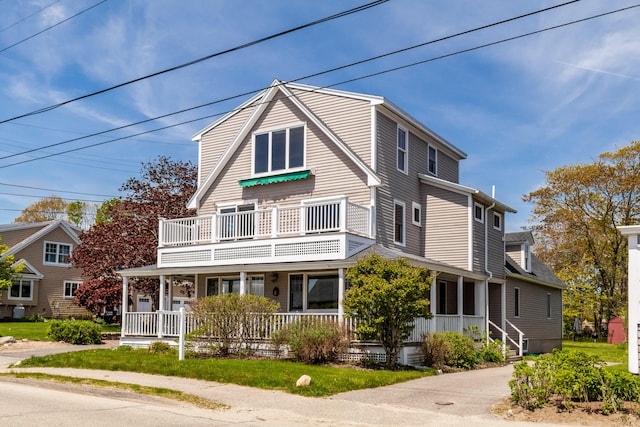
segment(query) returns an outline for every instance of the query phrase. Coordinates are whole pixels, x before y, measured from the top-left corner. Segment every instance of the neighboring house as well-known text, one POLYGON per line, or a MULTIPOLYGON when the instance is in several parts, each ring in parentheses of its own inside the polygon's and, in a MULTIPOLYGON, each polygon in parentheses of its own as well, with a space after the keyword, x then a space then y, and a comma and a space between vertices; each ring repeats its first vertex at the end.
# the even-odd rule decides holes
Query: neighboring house
POLYGON ((78 235, 81 230, 61 220, 37 223, 19 223, 0 225, 1 242, 10 248, 4 255, 13 255, 17 264, 23 263, 24 267, 19 277, 10 288, 0 291, 0 318, 13 317, 15 306, 24 307, 24 316, 28 317, 37 314, 47 317, 62 318, 75 316, 84 318, 90 314, 84 309, 73 304, 74 294, 82 279, 80 270, 71 266, 69 258, 73 250, 80 242, 78 235))
POLYGON ((640 352, 639 344, 640 328, 640 225, 633 225, 629 226, 618 226, 620 232, 628 237, 628 312, 627 316, 628 334, 628 371, 635 374, 640 374, 639 366, 640 352))
POLYGON ((555 348, 562 348, 563 326, 563 314, 562 293, 566 286, 532 251, 534 240, 531 232, 526 232, 507 233, 505 237, 506 255, 506 274, 507 278, 506 311, 507 319, 524 334, 524 347, 526 353, 545 353, 550 352, 555 348))
MULTIPOLYGON (((195 297, 232 292, 264 295, 279 302, 287 321, 306 314, 342 319, 346 268, 371 251, 387 257, 406 257, 414 263, 438 273, 431 290, 432 319, 421 319, 410 341, 419 342, 426 331, 462 331, 466 328, 506 330, 510 327, 505 311, 506 287, 504 233, 505 215, 516 211, 487 194, 459 183, 459 163, 466 154, 383 97, 274 81, 272 85, 192 137, 199 145, 199 186, 188 206, 197 210, 196 218, 160 220, 157 265, 122 271, 125 306, 130 277, 159 277, 162 296, 173 302, 173 287, 164 285, 178 279, 190 279, 196 284, 195 297)), ((122 338, 153 334, 163 335, 162 328, 148 328, 149 314, 132 312, 124 316, 122 338)), ((519 343, 518 334, 508 345, 519 343)))

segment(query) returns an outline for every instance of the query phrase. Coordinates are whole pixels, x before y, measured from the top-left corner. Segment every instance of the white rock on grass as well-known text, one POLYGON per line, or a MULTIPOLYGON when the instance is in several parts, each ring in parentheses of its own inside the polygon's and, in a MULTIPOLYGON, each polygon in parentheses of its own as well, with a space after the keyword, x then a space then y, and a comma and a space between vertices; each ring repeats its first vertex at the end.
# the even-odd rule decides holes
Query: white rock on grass
POLYGON ((311 377, 307 375, 302 375, 296 382, 296 387, 306 386, 310 385, 311 381, 311 377))
POLYGON ((14 338, 11 336, 6 336, 4 337, 0 337, 0 345, 15 343, 16 342, 14 338))

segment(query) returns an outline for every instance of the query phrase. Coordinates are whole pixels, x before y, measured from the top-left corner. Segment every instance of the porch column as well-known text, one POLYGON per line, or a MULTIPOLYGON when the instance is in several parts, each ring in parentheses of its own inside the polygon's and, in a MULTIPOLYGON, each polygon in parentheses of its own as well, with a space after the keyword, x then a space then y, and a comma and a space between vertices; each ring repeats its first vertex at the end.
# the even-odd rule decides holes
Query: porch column
POLYGON ((246 277, 246 272, 242 271, 240 273, 240 295, 244 295, 247 294, 246 277))
POLYGON ((168 299, 167 303, 165 304, 166 308, 166 310, 171 311, 173 310, 173 276, 169 276, 167 279, 168 283, 167 287, 168 299))
POLYGON ((164 298, 165 296, 165 276, 160 274, 159 279, 159 295, 158 306, 158 310, 165 310, 164 298))
POLYGON ((127 318, 126 314, 128 310, 128 277, 122 277, 123 281, 122 299, 121 312, 121 338, 125 337, 125 334, 128 328, 127 322, 127 318))
POLYGON ((344 317, 344 308, 343 304, 345 287, 344 276, 344 268, 339 268, 338 271, 338 319, 341 324, 344 317))
POLYGON ((463 293, 463 277, 458 275, 457 282, 457 313, 459 317, 459 331, 457 332, 464 333, 464 326, 463 293))
POLYGON ((430 289, 430 311, 432 315, 430 319, 428 320, 429 324, 429 332, 435 332, 437 324, 436 322, 437 306, 437 278, 434 274, 431 284, 430 289))

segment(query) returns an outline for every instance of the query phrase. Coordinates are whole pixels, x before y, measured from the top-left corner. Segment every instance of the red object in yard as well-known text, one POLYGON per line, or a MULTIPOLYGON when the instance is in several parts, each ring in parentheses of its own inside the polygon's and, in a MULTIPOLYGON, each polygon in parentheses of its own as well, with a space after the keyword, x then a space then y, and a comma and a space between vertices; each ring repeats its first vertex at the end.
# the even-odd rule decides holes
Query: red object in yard
POLYGON ((610 344, 620 344, 626 342, 626 333, 624 327, 624 323, 620 317, 615 317, 610 320, 608 324, 608 338, 607 342, 610 344))

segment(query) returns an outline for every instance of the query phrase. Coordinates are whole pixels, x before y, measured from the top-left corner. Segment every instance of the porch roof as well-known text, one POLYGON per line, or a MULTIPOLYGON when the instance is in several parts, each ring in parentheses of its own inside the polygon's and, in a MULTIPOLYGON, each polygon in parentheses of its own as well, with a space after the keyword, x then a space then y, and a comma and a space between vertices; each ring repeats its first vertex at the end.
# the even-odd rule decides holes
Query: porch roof
POLYGON ((242 264, 218 266, 176 267, 159 268, 156 264, 117 271, 123 277, 150 277, 188 275, 220 273, 226 273, 232 270, 243 271, 249 273, 296 270, 324 270, 350 267, 359 259, 371 253, 375 253, 385 258, 393 259, 403 257, 414 265, 427 268, 433 271, 461 276, 475 280, 484 280, 489 277, 483 274, 466 270, 437 261, 395 250, 376 244, 344 260, 326 261, 315 261, 287 263, 242 264))

